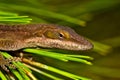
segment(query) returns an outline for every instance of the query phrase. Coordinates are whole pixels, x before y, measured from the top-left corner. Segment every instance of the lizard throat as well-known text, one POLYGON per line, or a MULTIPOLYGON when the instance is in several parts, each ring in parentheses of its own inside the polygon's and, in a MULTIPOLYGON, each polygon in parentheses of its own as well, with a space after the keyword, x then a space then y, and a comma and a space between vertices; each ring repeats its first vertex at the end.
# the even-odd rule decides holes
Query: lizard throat
POLYGON ((30 44, 26 46, 30 47, 34 47, 37 46, 41 47, 54 48, 64 49, 71 50, 88 50, 94 47, 89 43, 85 45, 77 42, 70 41, 60 40, 54 39, 42 38, 38 38, 34 39, 36 38, 27 40, 25 41, 28 43, 30 44))
POLYGON ((74 50, 88 50, 92 48, 92 46, 88 45, 83 45, 83 44, 71 41, 67 41, 57 40, 50 40, 50 38, 47 42, 49 45, 49 47, 53 48, 51 47, 63 49, 74 50))

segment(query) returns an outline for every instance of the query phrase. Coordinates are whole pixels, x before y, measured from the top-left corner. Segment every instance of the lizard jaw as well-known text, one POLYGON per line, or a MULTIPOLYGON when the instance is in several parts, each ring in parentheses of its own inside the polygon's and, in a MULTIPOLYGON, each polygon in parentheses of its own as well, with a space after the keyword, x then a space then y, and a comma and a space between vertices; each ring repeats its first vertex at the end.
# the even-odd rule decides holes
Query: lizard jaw
POLYGON ((45 47, 53 48, 51 47, 57 48, 71 50, 89 50, 93 48, 93 45, 90 43, 89 43, 85 45, 83 44, 70 41, 66 41, 56 40, 48 40, 50 41, 46 41, 48 42, 46 43, 50 45, 45 47))
POLYGON ((26 44, 27 46, 25 47, 34 47, 38 46, 41 47, 54 48, 64 49, 71 50, 88 50, 93 48, 93 45, 89 42, 86 43, 88 44, 83 44, 78 42, 70 41, 60 40, 54 39, 42 38, 36 37, 38 38, 34 38, 26 40, 26 44))

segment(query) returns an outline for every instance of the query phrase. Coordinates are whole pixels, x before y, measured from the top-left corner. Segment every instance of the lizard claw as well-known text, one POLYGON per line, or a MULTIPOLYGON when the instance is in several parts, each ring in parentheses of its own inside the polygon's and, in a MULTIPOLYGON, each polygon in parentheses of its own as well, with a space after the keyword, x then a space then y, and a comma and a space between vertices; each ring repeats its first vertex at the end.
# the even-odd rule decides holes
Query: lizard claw
POLYGON ((0 64, 1 68, 7 72, 9 72, 8 68, 6 67, 10 67, 14 69, 16 68, 15 65, 12 64, 12 62, 16 62, 21 61, 21 58, 17 57, 9 58, 8 59, 4 58, 0 53, 0 64))

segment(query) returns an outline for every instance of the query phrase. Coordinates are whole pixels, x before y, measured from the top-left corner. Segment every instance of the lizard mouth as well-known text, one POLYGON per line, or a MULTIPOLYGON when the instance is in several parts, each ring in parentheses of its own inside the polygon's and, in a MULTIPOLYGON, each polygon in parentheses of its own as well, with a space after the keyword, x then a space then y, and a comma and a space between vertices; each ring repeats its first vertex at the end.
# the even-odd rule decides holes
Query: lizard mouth
POLYGON ((70 50, 87 50, 92 49, 93 46, 91 45, 86 45, 74 42, 69 41, 67 42, 62 41, 61 43, 60 43, 59 41, 58 48, 62 48, 65 49, 63 48, 70 50), (59 44, 62 44, 63 45, 61 45, 59 44))

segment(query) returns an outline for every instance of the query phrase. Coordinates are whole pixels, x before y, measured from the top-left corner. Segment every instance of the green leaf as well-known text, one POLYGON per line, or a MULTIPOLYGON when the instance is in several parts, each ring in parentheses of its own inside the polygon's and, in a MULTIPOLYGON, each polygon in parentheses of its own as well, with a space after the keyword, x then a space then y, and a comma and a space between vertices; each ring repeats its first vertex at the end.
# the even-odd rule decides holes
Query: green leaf
POLYGON ((21 24, 25 23, 23 24, 29 23, 31 23, 29 22, 33 19, 29 18, 27 17, 29 16, 19 16, 18 14, 7 12, 0 11, 0 23, 3 24, 9 24, 7 23, 12 24, 19 24, 23 23, 21 24))

